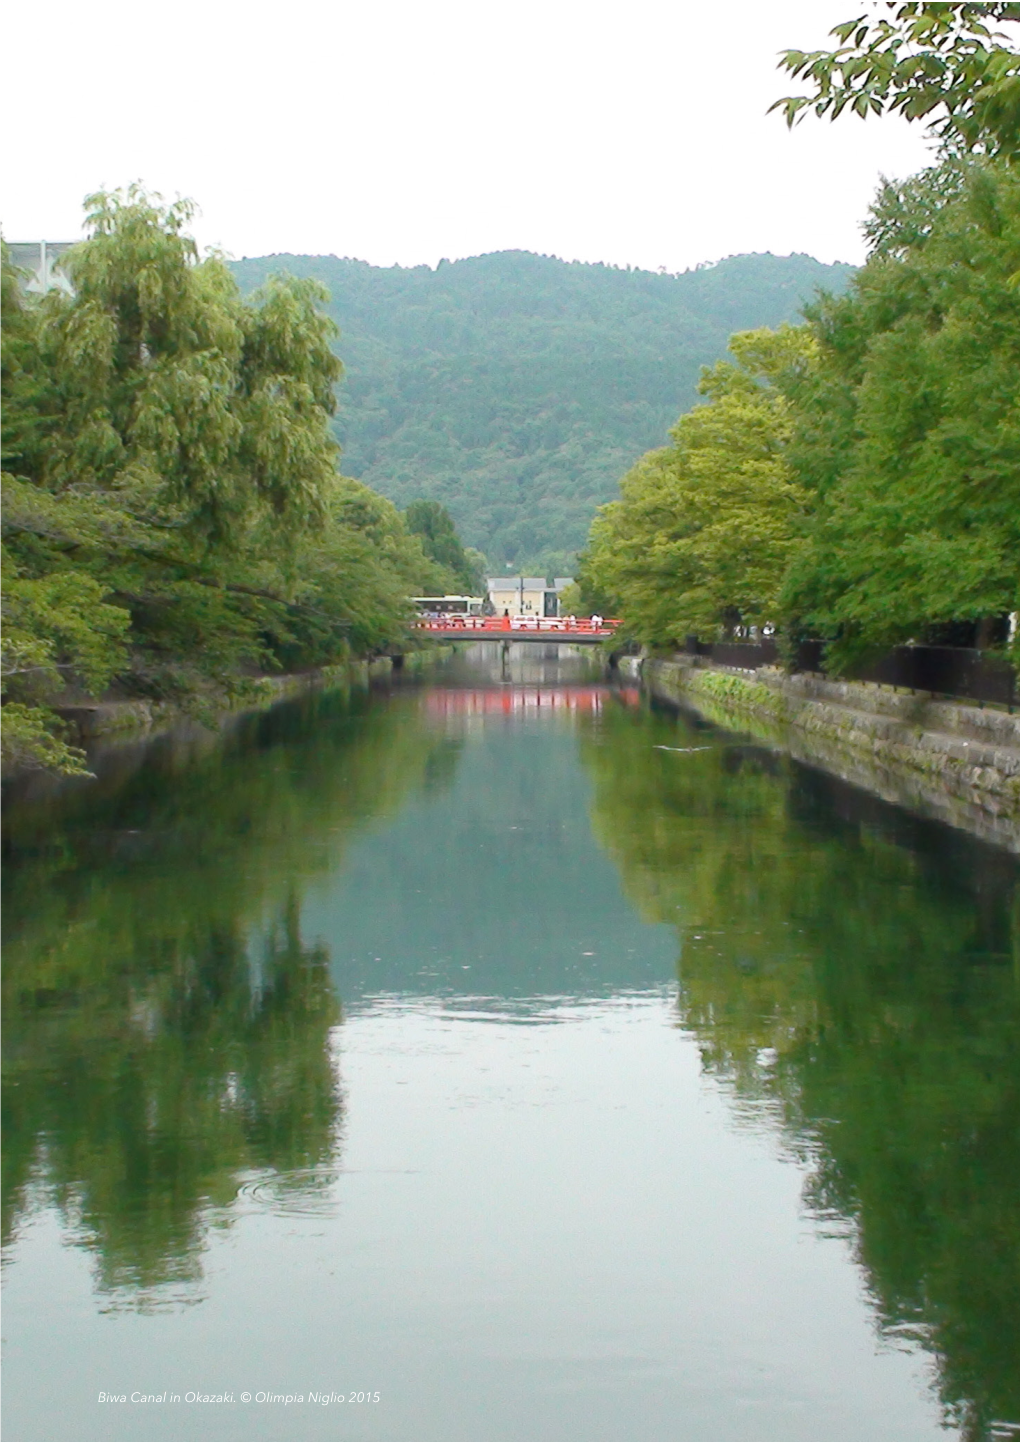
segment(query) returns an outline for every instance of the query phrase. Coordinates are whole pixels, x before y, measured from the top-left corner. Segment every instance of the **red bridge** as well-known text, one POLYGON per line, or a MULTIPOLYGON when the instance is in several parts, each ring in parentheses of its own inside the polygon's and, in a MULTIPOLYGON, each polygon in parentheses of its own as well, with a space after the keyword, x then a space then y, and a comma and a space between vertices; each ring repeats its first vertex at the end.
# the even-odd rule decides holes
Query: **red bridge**
POLYGON ((574 645, 597 644, 613 635, 620 624, 619 620, 600 620, 596 625, 589 619, 526 617, 521 618, 448 615, 437 619, 419 618, 414 627, 440 639, 451 640, 561 643, 574 645))

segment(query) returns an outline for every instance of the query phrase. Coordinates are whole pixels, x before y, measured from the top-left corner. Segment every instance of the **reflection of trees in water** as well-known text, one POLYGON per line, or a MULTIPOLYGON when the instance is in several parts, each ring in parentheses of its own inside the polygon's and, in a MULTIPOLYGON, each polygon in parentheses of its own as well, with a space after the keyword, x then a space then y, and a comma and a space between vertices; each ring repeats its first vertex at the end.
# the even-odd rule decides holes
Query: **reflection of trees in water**
POLYGON ((597 834, 621 867, 628 891, 648 918, 679 925, 682 1022, 696 1033, 707 1066, 730 1083, 742 1108, 779 1110, 789 1142, 813 1163, 805 1199, 824 1225, 850 1221, 883 1330, 920 1339, 936 1359, 943 1406, 970 1439, 990 1438, 993 1420, 1020 1420, 1020 1046, 1019 876, 1014 860, 955 833, 909 817, 754 746, 724 746, 688 754, 654 750, 655 743, 685 744, 671 719, 608 713, 583 750, 596 785, 593 818, 597 834))
POLYGON ((196 1279, 206 1225, 224 1219, 246 1175, 271 1170, 282 1174, 279 1187, 316 1187, 336 1159, 342 1107, 328 1037, 339 1016, 324 946, 303 943, 298 923, 301 880, 338 864, 350 834, 398 806, 416 788, 446 784, 455 758, 443 737, 418 726, 411 703, 354 711, 334 698, 319 697, 252 723, 245 737, 183 757, 172 748, 85 807, 73 796, 41 819, 37 810, 12 817, 16 863, 10 867, 4 1029, 5 1103, 3 1201, 5 1237, 43 1200, 55 1201, 79 1238, 95 1252, 100 1289, 146 1300, 162 1284, 196 1279))
POLYGON ((340 1098, 328 1048, 328 1028, 339 1018, 323 947, 303 947, 293 909, 252 946, 227 923, 195 932, 154 974, 127 983, 118 1007, 108 995, 97 1008, 88 997, 35 996, 31 1019, 8 1044, 5 1193, 12 1212, 22 1209, 29 1180, 39 1180, 97 1255, 101 1289, 144 1288, 198 1276, 198 1251, 207 1209, 233 1201, 241 1175, 252 1168, 290 1169, 328 1163, 335 1147, 340 1098))

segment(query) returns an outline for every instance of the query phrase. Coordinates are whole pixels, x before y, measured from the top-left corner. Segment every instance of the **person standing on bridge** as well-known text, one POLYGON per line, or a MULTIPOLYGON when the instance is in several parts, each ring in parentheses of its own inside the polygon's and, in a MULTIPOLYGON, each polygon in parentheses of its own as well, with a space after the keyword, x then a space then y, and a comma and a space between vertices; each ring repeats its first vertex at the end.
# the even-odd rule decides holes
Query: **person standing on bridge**
POLYGON ((601 629, 603 622, 603 617, 597 613, 593 613, 591 617, 591 623, 593 630, 597 630, 601 629))

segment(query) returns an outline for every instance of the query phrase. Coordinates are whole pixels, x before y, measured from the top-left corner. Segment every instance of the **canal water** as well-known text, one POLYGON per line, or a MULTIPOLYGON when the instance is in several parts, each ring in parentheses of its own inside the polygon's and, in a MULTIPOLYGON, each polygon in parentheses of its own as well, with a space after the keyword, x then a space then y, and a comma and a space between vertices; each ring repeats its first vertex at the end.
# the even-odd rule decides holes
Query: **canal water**
POLYGON ((1016 861, 962 834, 896 810, 774 751, 602 681, 581 655, 473 648, 425 683, 313 695, 246 719, 218 739, 195 730, 97 756, 95 781, 23 788, 8 806, 4 1063, 5 1411, 9 1442, 345 1439, 355 1442, 818 1442, 915 1442, 953 1435, 974 1442, 1020 1435, 1020 957, 1016 861))

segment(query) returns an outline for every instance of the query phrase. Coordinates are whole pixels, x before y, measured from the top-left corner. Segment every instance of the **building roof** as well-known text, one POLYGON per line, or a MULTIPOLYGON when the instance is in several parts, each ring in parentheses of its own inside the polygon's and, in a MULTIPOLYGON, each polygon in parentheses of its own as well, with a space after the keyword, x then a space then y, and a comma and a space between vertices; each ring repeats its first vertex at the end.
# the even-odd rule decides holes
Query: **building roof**
POLYGON ((523 589, 530 591, 547 589, 545 577, 496 577, 486 578, 489 591, 507 591, 523 589))

